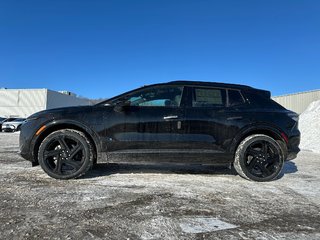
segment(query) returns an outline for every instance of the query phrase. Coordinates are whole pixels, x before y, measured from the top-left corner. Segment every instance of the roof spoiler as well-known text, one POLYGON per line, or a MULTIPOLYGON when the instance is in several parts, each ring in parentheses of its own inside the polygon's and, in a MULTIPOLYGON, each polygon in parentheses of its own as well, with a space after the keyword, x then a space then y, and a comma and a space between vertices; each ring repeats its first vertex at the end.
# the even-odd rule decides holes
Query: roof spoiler
POLYGON ((271 92, 266 90, 256 89, 248 89, 250 90, 245 90, 247 91, 260 96, 261 97, 268 99, 272 98, 271 97, 271 92))
POLYGON ((260 88, 257 92, 258 95, 259 93, 259 95, 264 97, 265 98, 270 99, 271 97, 271 92, 266 90, 260 90, 260 88))

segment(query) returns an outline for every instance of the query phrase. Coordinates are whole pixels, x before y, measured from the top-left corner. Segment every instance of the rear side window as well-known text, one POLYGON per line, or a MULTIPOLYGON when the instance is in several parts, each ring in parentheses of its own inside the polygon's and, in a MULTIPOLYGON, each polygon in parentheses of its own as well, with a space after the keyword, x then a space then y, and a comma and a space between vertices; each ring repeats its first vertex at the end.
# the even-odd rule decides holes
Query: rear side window
POLYGON ((193 91, 192 107, 218 107, 225 106, 226 100, 226 91, 221 89, 207 88, 194 88, 193 91))
POLYGON ((285 109, 285 108, 271 99, 261 94, 249 92, 246 92, 245 94, 249 101, 252 106, 260 108, 269 109, 285 109))
POLYGON ((229 106, 236 106, 241 105, 245 103, 244 98, 242 96, 240 91, 238 90, 228 90, 229 106))

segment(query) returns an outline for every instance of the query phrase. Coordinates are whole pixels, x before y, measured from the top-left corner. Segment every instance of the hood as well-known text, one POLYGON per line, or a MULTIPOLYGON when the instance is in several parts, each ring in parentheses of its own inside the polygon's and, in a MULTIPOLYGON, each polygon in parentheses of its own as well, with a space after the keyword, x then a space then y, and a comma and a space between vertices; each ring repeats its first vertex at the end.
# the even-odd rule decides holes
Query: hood
POLYGON ((74 106, 70 107, 65 107, 50 109, 37 112, 28 117, 27 119, 43 117, 52 117, 56 114, 63 112, 67 114, 74 113, 84 112, 84 113, 92 110, 93 106, 74 106))

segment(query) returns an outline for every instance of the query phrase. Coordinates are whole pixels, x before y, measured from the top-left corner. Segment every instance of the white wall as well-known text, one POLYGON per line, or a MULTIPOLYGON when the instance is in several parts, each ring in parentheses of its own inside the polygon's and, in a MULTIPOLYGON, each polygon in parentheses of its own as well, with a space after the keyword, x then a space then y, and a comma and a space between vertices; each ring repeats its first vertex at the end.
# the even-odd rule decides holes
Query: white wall
POLYGON ((305 111, 311 102, 315 101, 320 100, 320 90, 315 90, 313 91, 305 92, 281 96, 273 97, 273 101, 274 100, 286 108, 300 114, 305 111))
POLYGON ((67 95, 62 93, 49 90, 47 90, 47 96, 46 109, 49 109, 63 107, 73 106, 90 105, 90 101, 88 99, 84 99, 76 97, 71 95, 67 95))
POLYGON ((21 89, 17 90, 9 89, 0 89, 0 117, 27 117, 32 114, 38 111, 44 110, 46 107, 46 89, 21 89))
POLYGON ((83 99, 53 91, 45 89, 0 89, 0 117, 27 117, 36 112, 48 109, 63 107, 85 105, 89 105, 90 101, 87 99, 83 99))

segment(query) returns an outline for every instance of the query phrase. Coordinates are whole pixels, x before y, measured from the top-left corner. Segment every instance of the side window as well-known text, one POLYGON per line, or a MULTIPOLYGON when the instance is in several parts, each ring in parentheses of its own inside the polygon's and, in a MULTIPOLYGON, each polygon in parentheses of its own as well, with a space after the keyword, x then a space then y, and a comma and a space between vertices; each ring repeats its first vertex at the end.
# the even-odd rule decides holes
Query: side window
POLYGON ((237 106, 245 103, 245 102, 242 96, 240 91, 236 90, 228 90, 229 106, 237 106))
POLYGON ((221 89, 209 88, 194 88, 193 91, 192 107, 218 107, 225 106, 226 100, 226 90, 221 89))
POLYGON ((126 97, 126 101, 129 101, 131 106, 135 106, 156 107, 176 107, 180 106, 181 98, 182 98, 183 88, 182 86, 165 86, 163 87, 157 87, 145 89, 141 91, 133 93, 126 97))

